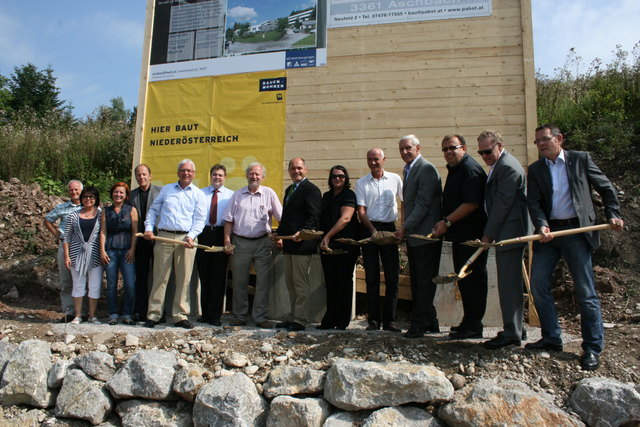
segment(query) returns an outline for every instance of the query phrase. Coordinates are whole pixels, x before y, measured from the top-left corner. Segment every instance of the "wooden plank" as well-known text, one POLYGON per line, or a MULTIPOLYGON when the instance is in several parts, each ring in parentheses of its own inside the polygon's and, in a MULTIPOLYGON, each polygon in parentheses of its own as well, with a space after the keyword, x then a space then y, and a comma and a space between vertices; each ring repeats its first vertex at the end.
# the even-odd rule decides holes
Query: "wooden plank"
MULTIPOLYGON (((411 291, 410 280, 409 276, 405 275, 400 275, 399 279, 398 290, 398 299, 405 300, 411 300, 411 291)), ((365 273, 362 268, 356 268, 356 292, 366 294, 366 290, 365 273)), ((380 295, 384 296, 386 291, 386 287, 384 285, 384 276, 381 272, 380 279, 380 295)))

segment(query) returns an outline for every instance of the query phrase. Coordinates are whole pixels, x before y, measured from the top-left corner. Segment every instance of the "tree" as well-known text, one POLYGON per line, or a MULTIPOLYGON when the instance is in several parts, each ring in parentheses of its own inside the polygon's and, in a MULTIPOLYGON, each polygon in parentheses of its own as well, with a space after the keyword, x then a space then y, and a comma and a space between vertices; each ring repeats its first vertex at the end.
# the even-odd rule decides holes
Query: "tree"
POLYGON ((0 75, 0 117, 4 117, 10 108, 9 104, 9 100, 11 99, 11 92, 8 86, 9 81, 5 76, 0 75))
POLYGON ((12 75, 8 84, 11 96, 8 102, 10 109, 14 112, 18 112, 29 109, 34 111, 37 116, 41 117, 48 112, 56 110, 64 110, 63 101, 59 99, 60 92, 59 88, 55 85, 56 79, 53 75, 53 70, 50 66, 40 72, 32 63, 28 63, 21 67, 15 67, 12 75))
POLYGON ((288 18, 286 17, 282 17, 277 19, 277 31, 284 32, 285 30, 288 26, 288 18))
POLYGON ((127 122, 130 118, 131 112, 125 108, 124 100, 120 97, 115 97, 110 100, 111 104, 110 106, 102 106, 98 107, 96 115, 96 119, 101 122, 127 122))

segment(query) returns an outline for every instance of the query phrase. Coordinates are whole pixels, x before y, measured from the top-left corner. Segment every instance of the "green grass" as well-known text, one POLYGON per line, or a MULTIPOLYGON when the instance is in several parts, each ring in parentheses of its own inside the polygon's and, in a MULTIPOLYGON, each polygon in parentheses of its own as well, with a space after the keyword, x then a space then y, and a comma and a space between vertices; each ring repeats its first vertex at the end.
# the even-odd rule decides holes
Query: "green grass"
POLYGON ((293 46, 315 46, 316 44, 316 37, 314 32, 306 37, 300 40, 293 44, 293 46))
POLYGON ((274 41, 281 39, 284 35, 284 32, 278 31, 270 31, 266 33, 256 33, 249 36, 240 38, 236 38, 236 42, 243 43, 256 43, 274 41))

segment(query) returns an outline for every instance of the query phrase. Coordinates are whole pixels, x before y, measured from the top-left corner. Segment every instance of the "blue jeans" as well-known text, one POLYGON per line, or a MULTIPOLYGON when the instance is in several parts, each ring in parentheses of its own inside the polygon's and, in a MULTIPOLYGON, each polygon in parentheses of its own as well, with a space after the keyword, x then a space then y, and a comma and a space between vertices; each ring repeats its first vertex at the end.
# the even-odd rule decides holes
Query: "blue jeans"
POLYGON ((110 319, 118 319, 118 305, 117 286, 118 270, 120 270, 123 280, 123 290, 124 288, 122 307, 122 319, 131 319, 135 297, 135 263, 126 263, 126 257, 127 249, 109 249, 106 251, 110 261, 106 267, 107 289, 107 297, 110 319))
MULTIPOLYGON (((595 283, 592 265, 592 249, 582 233, 556 238, 547 243, 535 242, 533 248, 533 259, 531 283, 532 292, 537 310, 540 318, 543 340, 548 343, 562 345, 561 331, 552 294, 552 276, 560 257, 564 258, 574 281, 574 291, 580 306, 581 331, 583 340, 582 349, 600 355, 604 345, 604 331, 599 298, 595 290, 595 283)), ((557 227, 554 231, 572 227, 557 227)))

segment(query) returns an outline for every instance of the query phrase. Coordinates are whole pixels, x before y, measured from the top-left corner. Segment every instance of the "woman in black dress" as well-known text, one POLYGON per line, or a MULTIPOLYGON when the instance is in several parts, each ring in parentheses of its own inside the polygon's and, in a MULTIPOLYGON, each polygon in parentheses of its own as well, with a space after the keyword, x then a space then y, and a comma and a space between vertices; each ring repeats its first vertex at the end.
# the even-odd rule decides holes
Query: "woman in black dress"
POLYGON ((356 197, 354 192, 350 189, 349 174, 343 166, 337 165, 331 168, 328 182, 330 190, 323 195, 320 221, 321 229, 324 233, 320 248, 329 248, 334 252, 323 252, 321 258, 327 292, 327 310, 318 329, 347 329, 351 319, 353 291, 353 276, 355 264, 360 251, 358 246, 339 243, 334 239, 343 238, 358 239, 358 229, 359 225, 356 212, 356 197))

